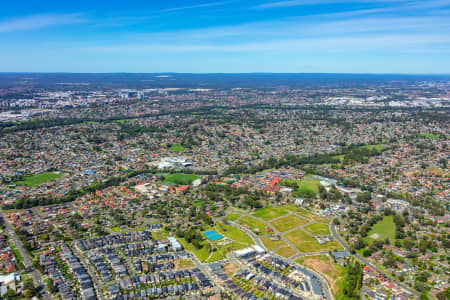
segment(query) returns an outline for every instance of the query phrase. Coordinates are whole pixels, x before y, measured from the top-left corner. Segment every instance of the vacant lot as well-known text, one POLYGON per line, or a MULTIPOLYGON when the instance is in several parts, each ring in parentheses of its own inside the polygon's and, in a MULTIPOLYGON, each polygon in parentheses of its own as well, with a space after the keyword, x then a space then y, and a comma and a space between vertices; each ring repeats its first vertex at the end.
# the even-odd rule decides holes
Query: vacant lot
POLYGON ((246 227, 254 232, 261 234, 265 234, 267 226, 261 221, 253 217, 248 216, 244 216, 238 220, 237 219, 237 223, 246 227))
POLYGON ((307 210, 303 208, 292 205, 287 205, 283 207, 286 209, 294 212, 298 215, 304 218, 317 222, 325 223, 329 223, 329 220, 323 217, 317 216, 319 215, 314 214, 307 210))
POLYGON ((302 231, 302 230, 298 229, 289 233, 285 235, 285 238, 291 242, 298 250, 304 253, 323 251, 333 250, 342 248, 336 241, 329 242, 324 244, 319 244, 317 240, 313 237, 302 231))
POLYGON ((224 218, 230 221, 234 221, 238 219, 241 215, 236 213, 231 213, 224 218))
POLYGON ((292 248, 288 246, 287 247, 283 247, 279 249, 275 252, 276 254, 286 258, 288 258, 295 255, 297 252, 292 248))
POLYGON ((311 224, 305 227, 304 228, 304 229, 312 234, 317 235, 329 235, 330 233, 329 227, 327 225, 315 223, 313 224, 311 224))
POLYGON ((21 186, 33 187, 42 185, 48 182, 55 180, 64 176, 62 173, 52 172, 43 172, 45 173, 35 174, 37 175, 24 176, 23 180, 14 182, 11 183, 13 184, 21 186))
POLYGON ((283 246, 287 246, 287 245, 283 240, 273 241, 269 238, 271 237, 262 237, 261 240, 266 248, 269 250, 273 250, 274 249, 283 246))
POLYGON ((345 268, 339 265, 333 263, 329 257, 325 255, 316 255, 310 256, 302 257, 296 260, 296 262, 320 273, 326 278, 332 289, 334 294, 337 294, 339 289, 342 285, 341 283, 345 278, 345 268))
POLYGON ((283 232, 290 230, 305 224, 309 222, 308 221, 302 218, 295 215, 291 215, 283 217, 282 217, 270 223, 278 230, 278 231, 283 232))
POLYGON ((268 207, 266 208, 262 208, 257 210, 253 215, 254 216, 262 219, 266 221, 269 221, 275 218, 288 214, 288 212, 284 209, 281 207, 268 207))
POLYGON ((227 225, 223 223, 217 221, 215 230, 216 229, 218 233, 226 237, 231 240, 241 243, 249 245, 253 244, 253 240, 246 233, 235 227, 231 225, 227 225))
POLYGON ((192 174, 187 174, 178 173, 174 174, 171 174, 166 176, 164 180, 165 183, 170 183, 175 184, 186 185, 190 184, 195 180, 200 178, 199 176, 192 174))
POLYGON ((395 234, 396 228, 395 224, 393 221, 393 216, 384 216, 382 220, 376 223, 369 232, 366 239, 369 242, 380 239, 384 239, 389 238, 391 242, 393 242, 395 238, 395 234))

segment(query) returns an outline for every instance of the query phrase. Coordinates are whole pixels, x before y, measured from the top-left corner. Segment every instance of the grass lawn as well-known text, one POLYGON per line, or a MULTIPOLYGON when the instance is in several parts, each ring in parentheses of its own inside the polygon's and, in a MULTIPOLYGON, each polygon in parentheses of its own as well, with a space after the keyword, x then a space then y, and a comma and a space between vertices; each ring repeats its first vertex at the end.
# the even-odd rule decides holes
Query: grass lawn
POLYGON ((237 228, 231 225, 228 225, 220 222, 216 222, 216 227, 217 233, 221 234, 229 239, 243 244, 252 245, 253 241, 250 236, 249 236, 244 232, 237 228))
POLYGON ((156 231, 152 232, 152 238, 155 240, 164 240, 168 238, 168 234, 163 230, 159 230, 161 231, 156 231))
POLYGON ((113 227, 110 229, 114 232, 119 233, 121 230, 119 226, 115 226, 117 227, 113 227))
POLYGON ((292 205, 287 205, 283 207, 286 209, 294 212, 298 215, 307 219, 317 222, 325 223, 329 223, 329 220, 323 217, 318 216, 303 208, 292 205))
POLYGON ((346 272, 345 268, 337 264, 334 264, 332 260, 328 256, 324 255, 316 255, 310 256, 302 257, 296 260, 296 262, 309 268, 316 271, 324 276, 328 282, 332 290, 334 295, 340 294, 339 291, 343 286, 343 281, 345 280, 345 276, 346 272))
POLYGON ((271 237, 262 237, 261 240, 265 246, 268 250, 272 250, 279 247, 283 246, 287 246, 287 245, 283 240, 273 241, 269 238, 271 237))
POLYGON ((289 247, 283 247, 279 249, 275 252, 276 254, 286 258, 288 258, 296 254, 297 252, 292 248, 288 246, 289 247))
POLYGON ((331 158, 337 159, 342 163, 344 159, 344 155, 336 155, 331 158))
POLYGON ((290 215, 278 219, 270 223, 278 230, 278 231, 283 232, 293 229, 302 225, 306 224, 308 221, 302 218, 295 215, 290 215))
POLYGON ((191 184, 194 180, 201 178, 199 176, 192 174, 174 173, 176 174, 171 174, 166 176, 164 180, 165 183, 168 183, 185 185, 191 184))
POLYGON ((19 186, 23 186, 32 187, 39 186, 50 181, 51 181, 55 180, 64 176, 64 174, 63 173, 51 172, 45 172, 40 174, 32 175, 28 175, 24 176, 24 180, 13 182, 11 183, 19 186))
POLYGON ((260 234, 265 234, 267 226, 261 221, 253 217, 248 216, 244 216, 237 220, 237 223, 246 227, 254 232, 258 232, 259 231, 260 234), (255 231, 256 228, 258 231, 255 231))
POLYGON ((202 244, 204 245, 201 249, 197 249, 195 246, 190 243, 189 243, 183 238, 177 238, 185 249, 188 251, 192 252, 201 262, 204 262, 209 258, 210 254, 206 246, 206 241, 202 244))
POLYGON ((420 133, 416 135, 419 138, 429 139, 433 139, 437 140, 441 137, 439 135, 435 134, 424 133, 420 133))
POLYGON ((391 242, 393 242, 395 238, 395 233, 396 229, 395 224, 393 221, 393 216, 384 216, 382 220, 378 222, 372 227, 367 236, 368 237, 365 238, 368 243, 374 242, 372 241, 376 240, 389 238, 391 242))
POLYGON ((174 144, 168 149, 174 152, 181 152, 185 150, 185 149, 182 145, 178 144, 174 144))
POLYGON ((230 221, 235 221, 242 215, 234 213, 231 213, 224 218, 230 221))
POLYGON ((368 150, 369 150, 376 149, 374 150, 380 151, 387 150, 385 149, 390 148, 386 145, 382 144, 378 144, 374 145, 365 145, 360 147, 368 150))
POLYGON ((257 210, 253 215, 254 216, 262 219, 266 221, 269 221, 275 218, 288 214, 288 212, 286 210, 281 207, 268 207, 266 208, 262 208, 257 210))
POLYGON ((333 250, 337 249, 341 249, 341 247, 336 241, 332 241, 324 244, 319 244, 317 240, 313 237, 309 235, 301 230, 295 230, 285 235, 285 238, 291 242, 298 250, 304 253, 323 251, 333 250))
POLYGON ((313 224, 311 224, 305 227, 304 228, 304 229, 312 234, 317 235, 329 235, 330 233, 329 227, 327 225, 315 223, 313 224))

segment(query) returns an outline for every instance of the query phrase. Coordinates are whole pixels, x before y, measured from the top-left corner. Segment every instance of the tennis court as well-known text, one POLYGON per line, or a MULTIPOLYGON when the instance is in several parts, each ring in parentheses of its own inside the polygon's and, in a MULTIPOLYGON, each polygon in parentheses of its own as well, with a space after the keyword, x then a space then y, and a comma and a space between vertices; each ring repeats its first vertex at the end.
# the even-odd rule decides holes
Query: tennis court
POLYGON ((212 230, 208 230, 210 231, 207 231, 203 233, 209 240, 214 241, 218 240, 222 238, 223 238, 223 236, 219 234, 212 230))

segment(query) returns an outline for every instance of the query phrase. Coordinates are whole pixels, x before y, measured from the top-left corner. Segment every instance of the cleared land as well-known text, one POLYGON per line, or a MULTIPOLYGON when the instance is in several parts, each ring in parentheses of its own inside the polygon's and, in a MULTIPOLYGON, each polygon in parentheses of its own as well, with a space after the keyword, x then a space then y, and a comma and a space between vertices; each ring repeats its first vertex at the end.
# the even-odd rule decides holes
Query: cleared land
POLYGON ((218 233, 226 237, 231 240, 241 243, 249 245, 253 244, 253 241, 250 236, 249 236, 244 232, 237 228, 231 225, 228 225, 217 221, 216 225, 216 229, 218 233))
POLYGON ((312 234, 317 235, 330 235, 330 231, 328 226, 323 224, 313 223, 315 224, 311 224, 305 227, 304 228, 304 229, 312 234))
POLYGON ((231 213, 224 218, 230 221, 234 221, 238 219, 241 215, 236 213, 231 213))
POLYGON ((292 205, 287 205, 283 207, 286 209, 294 212, 298 215, 302 217, 316 222, 325 223, 329 223, 329 220, 323 217, 318 216, 310 212, 303 208, 292 205))
POLYGON ((375 241, 373 240, 384 239, 389 238, 391 242, 393 242, 395 238, 395 233, 396 229, 395 224, 393 221, 393 216, 384 216, 382 220, 376 223, 369 232, 366 238, 366 241, 371 242, 375 241))
POLYGON ((292 248, 288 246, 289 247, 283 247, 279 249, 275 252, 276 254, 281 256, 284 257, 288 258, 296 254, 297 252, 292 248))
POLYGON ((309 175, 306 176, 300 180, 288 179, 283 180, 282 185, 283 183, 290 186, 297 184, 297 188, 294 192, 294 196, 297 197, 304 198, 310 195, 310 197, 316 197, 318 193, 319 190, 320 180, 313 177, 309 175))
POLYGON ((284 240, 273 241, 269 238, 271 237, 262 237, 261 240, 266 248, 269 250, 272 250, 282 246, 287 246, 286 242, 282 241, 284 240))
POLYGON ((23 180, 12 182, 12 184, 20 186, 24 186, 31 187, 39 186, 51 181, 55 180, 64 176, 64 174, 55 172, 46 172, 42 173, 33 175, 27 175, 23 177, 23 180))
POLYGON ((285 234, 285 238, 291 242, 298 250, 304 253, 323 251, 333 250, 337 249, 341 249, 341 247, 336 241, 332 241, 324 244, 319 244, 317 240, 313 237, 302 231, 302 230, 298 229, 287 234, 285 234))
POLYGON ((253 217, 248 216, 244 216, 238 220, 237 221, 238 224, 242 225, 255 232, 260 234, 264 234, 266 232, 266 228, 267 228, 266 224, 259 220, 253 217))
POLYGON ((386 148, 390 148, 386 145, 382 144, 378 144, 374 145, 365 145, 360 147, 368 150, 372 150, 374 149, 378 151, 382 151, 388 149, 386 148))
POLYGON ((291 215, 283 217, 271 222, 271 223, 278 231, 283 232, 290 230, 305 224, 309 222, 308 221, 295 215, 291 215))
POLYGON ((193 174, 189 174, 177 173, 175 174, 171 174, 166 176, 164 180, 165 183, 168 183, 186 185, 191 184, 193 181, 200 178, 199 176, 193 174))
POLYGON ((339 265, 333 263, 333 262, 328 256, 324 255, 315 255, 313 256, 302 257, 296 260, 296 262, 320 273, 325 277, 329 284, 334 294, 338 294, 339 289, 343 286, 342 284, 345 279, 345 268, 339 265))
POLYGON ((178 144, 174 144, 170 147, 169 151, 170 150, 174 152, 181 152, 185 150, 185 149, 182 145, 178 144))
POLYGON ((257 210, 253 215, 254 216, 262 219, 266 221, 269 221, 275 218, 288 214, 288 212, 284 209, 281 207, 268 207, 266 208, 262 208, 257 210))

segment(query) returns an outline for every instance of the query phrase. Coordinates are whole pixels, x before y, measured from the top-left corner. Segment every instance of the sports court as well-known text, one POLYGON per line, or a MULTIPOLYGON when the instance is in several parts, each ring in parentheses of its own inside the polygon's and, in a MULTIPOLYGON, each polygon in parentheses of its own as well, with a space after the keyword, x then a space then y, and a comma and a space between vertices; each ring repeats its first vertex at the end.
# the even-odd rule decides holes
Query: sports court
POLYGON ((218 240, 222 238, 223 238, 223 236, 219 234, 212 230, 208 230, 210 231, 207 231, 203 233, 209 240, 214 241, 218 240))

